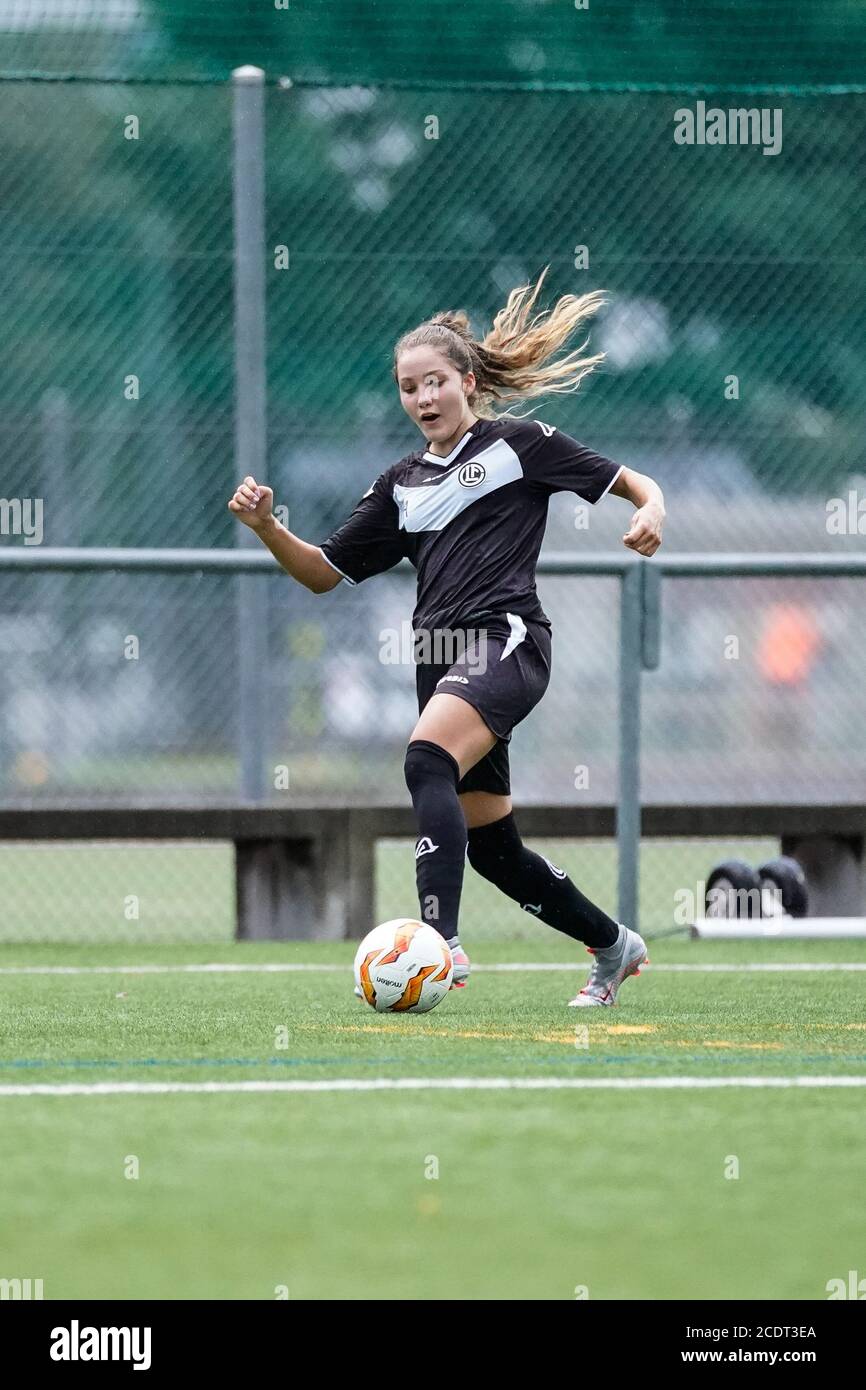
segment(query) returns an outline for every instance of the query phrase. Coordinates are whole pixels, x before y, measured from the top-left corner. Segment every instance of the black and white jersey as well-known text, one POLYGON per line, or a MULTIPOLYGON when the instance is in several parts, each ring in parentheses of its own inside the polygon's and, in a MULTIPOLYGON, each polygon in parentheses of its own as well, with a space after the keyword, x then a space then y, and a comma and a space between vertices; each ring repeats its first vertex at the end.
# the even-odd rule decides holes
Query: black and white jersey
POLYGON ((390 569, 406 556, 417 570, 417 601, 412 621, 413 630, 455 629, 506 612, 550 624, 536 594, 535 571, 546 525, 549 497, 556 491, 571 491, 594 506, 610 488, 623 468, 595 453, 557 429, 535 419, 478 419, 445 458, 421 449, 411 453, 382 473, 365 493, 346 522, 320 545, 325 559, 352 585, 390 569))

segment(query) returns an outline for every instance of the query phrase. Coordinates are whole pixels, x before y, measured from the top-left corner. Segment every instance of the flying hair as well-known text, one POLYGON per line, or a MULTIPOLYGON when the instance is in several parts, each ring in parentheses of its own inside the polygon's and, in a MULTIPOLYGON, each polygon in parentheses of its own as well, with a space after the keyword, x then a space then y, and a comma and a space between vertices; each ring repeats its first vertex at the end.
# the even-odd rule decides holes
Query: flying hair
POLYGON ((417 346, 430 346, 443 353, 461 373, 474 372, 477 385, 467 399, 469 407, 481 418, 498 418, 492 408, 495 402, 522 402, 541 396, 576 392, 582 380, 604 360, 605 353, 583 356, 589 340, 556 361, 549 361, 579 327, 605 303, 605 291, 593 291, 579 297, 568 293, 559 299, 553 309, 543 310, 530 317, 548 269, 547 265, 533 287, 528 284, 514 288, 483 339, 475 340, 465 310, 443 310, 401 337, 394 348, 393 375, 398 381, 398 359, 403 352, 417 346))

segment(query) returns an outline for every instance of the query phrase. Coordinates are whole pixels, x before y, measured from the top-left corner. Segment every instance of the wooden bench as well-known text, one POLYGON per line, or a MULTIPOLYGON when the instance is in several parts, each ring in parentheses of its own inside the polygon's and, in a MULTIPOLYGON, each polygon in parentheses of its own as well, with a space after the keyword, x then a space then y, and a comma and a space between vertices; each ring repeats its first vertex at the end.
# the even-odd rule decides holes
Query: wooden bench
MULTIPOLYGON (((0 808, 0 838, 5 840, 192 839, 231 841, 236 851, 237 939, 340 939, 361 937, 375 921, 375 845, 380 837, 416 838, 414 813, 408 804, 383 806, 314 803, 289 807, 240 805, 196 806, 63 805, 0 808)), ((866 916, 864 869, 865 805, 645 805, 641 813, 643 838, 780 837, 782 853, 797 855, 809 875, 811 912, 815 916, 866 916)), ((616 830, 615 806, 547 804, 516 807, 518 825, 525 838, 613 838, 616 830)))

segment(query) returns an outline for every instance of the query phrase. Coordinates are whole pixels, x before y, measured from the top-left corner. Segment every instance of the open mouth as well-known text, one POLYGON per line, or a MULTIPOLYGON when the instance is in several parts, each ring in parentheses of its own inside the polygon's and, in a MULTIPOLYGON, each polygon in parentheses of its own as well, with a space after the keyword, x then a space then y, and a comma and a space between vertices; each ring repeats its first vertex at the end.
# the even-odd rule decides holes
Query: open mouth
POLYGON ((434 413, 426 413, 421 416, 422 423, 435 423, 440 418, 438 414, 434 413))

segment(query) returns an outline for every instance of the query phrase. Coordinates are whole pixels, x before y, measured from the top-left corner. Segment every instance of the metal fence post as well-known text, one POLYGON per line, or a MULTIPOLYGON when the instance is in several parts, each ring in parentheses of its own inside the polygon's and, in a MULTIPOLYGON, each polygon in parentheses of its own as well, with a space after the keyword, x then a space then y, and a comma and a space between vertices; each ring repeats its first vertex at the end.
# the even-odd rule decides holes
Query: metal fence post
POLYGON ((619 921, 633 929, 638 930, 638 873, 641 820, 640 799, 640 717, 643 585, 640 561, 627 566, 622 575, 620 591, 619 731, 619 755, 617 812, 618 896, 617 910, 619 921))
MULTIPOLYGON (((234 329, 235 369, 236 373, 234 487, 248 474, 263 482, 266 462, 266 360, 265 227, 264 72, 260 67, 243 66, 233 70, 234 329)), ((249 800, 264 800, 266 786, 263 749, 271 746, 266 718, 268 707, 268 584, 252 575, 240 575, 236 581, 237 647, 239 666, 239 700, 237 738, 240 795, 249 800)), ((260 547, 254 532, 239 523, 234 540, 238 547, 260 547)))
POLYGON ((657 562, 640 564, 642 584, 642 604, 641 664, 643 670, 655 670, 659 668, 661 652, 661 568, 657 562))

